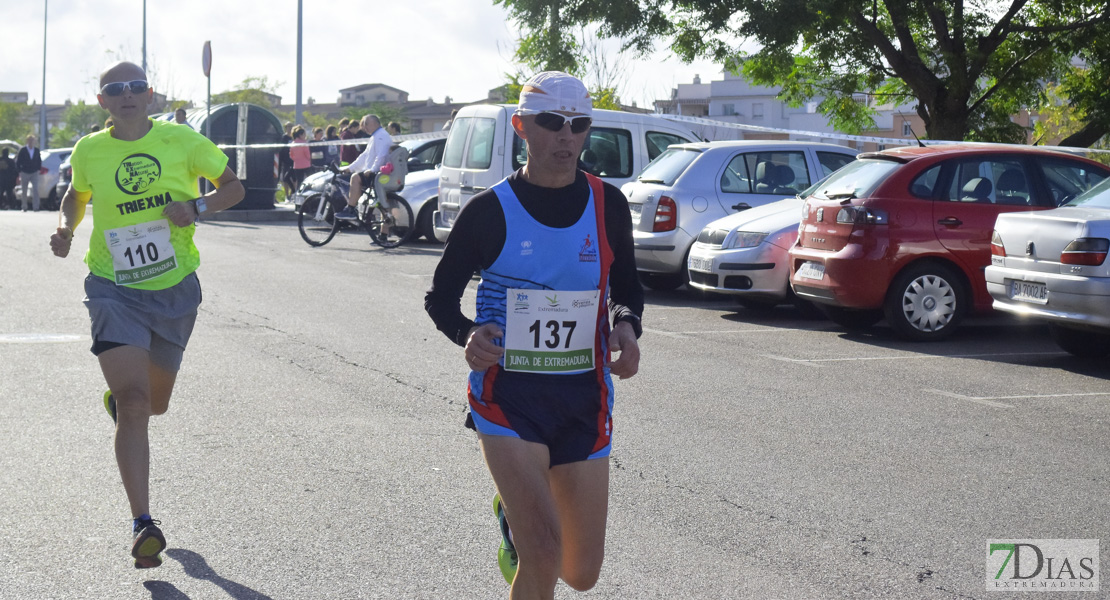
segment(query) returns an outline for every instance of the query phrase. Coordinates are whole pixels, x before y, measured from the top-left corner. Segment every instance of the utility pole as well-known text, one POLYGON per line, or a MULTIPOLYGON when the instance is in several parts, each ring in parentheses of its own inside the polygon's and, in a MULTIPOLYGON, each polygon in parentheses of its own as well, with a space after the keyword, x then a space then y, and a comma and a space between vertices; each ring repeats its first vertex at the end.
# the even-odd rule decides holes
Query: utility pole
POLYGON ((302 20, 303 10, 303 0, 298 0, 297 17, 297 32, 296 87, 295 114, 294 122, 297 124, 303 124, 302 113, 302 52, 303 30, 302 20))
POLYGON ((46 68, 47 30, 47 26, 48 0, 44 0, 44 27, 43 50, 43 73, 42 94, 40 106, 40 123, 39 148, 44 149, 48 148, 47 116, 46 115, 46 76, 47 72, 46 68))

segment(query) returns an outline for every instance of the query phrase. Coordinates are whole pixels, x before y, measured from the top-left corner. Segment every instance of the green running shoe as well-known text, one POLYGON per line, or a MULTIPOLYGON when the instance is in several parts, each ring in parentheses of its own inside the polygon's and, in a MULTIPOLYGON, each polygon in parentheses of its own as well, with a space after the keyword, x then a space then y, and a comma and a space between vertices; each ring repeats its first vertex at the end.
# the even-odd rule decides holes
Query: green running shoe
POLYGON ((112 423, 117 423, 117 416, 115 399, 110 390, 104 393, 103 401, 105 409, 114 422, 112 423))
POLYGON ((160 554, 166 547, 166 541, 163 534, 158 526, 160 522, 152 519, 147 515, 143 515, 133 521, 133 543, 131 553, 134 559, 134 565, 136 569, 143 569, 159 567, 164 562, 160 554))
POLYGON ((494 495, 493 507, 499 522, 502 539, 498 552, 498 564, 503 576, 508 583, 512 584, 518 570, 518 556, 512 541, 509 527, 499 494, 494 495))

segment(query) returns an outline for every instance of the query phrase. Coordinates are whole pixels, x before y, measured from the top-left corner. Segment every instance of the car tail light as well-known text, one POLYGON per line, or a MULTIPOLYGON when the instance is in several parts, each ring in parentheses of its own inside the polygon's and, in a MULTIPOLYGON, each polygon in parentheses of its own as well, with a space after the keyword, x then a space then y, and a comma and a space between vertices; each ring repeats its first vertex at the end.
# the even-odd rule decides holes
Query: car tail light
POLYGON ((46 175, 49 173, 49 169, 46 167, 40 167, 40 175, 46 175))
POLYGON ((1102 238, 1079 238, 1074 240, 1066 247, 1061 255, 1060 262, 1064 264, 1091 266, 1099 266, 1104 262, 1110 249, 1110 240, 1102 238))
POLYGON ((658 202, 655 213, 653 228, 652 232, 661 232, 672 231, 676 229, 677 221, 677 206, 674 200, 666 196, 661 196, 658 202))
POLYGON ((990 244, 991 255, 994 256, 1005 257, 1006 255, 1003 243, 1000 236, 996 230, 992 234, 992 238, 990 244))
POLYGON ((868 225, 885 225, 888 221, 888 217, 885 211, 856 206, 847 206, 840 209, 836 217, 836 223, 841 224, 868 225))

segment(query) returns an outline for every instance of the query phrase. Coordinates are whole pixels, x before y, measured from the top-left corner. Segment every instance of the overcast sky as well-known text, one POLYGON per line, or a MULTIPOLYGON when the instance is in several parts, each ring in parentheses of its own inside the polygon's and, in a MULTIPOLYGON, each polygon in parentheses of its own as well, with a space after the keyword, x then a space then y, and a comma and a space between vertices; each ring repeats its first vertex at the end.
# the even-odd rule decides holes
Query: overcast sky
MULTIPOLYGON (((411 99, 475 101, 486 97, 488 90, 504 83, 504 73, 514 70, 511 60, 516 33, 504 9, 488 0, 398 0, 392 1, 318 0, 304 2, 302 101, 335 102, 340 89, 366 83, 383 83, 407 91, 411 99)), ((203 102, 207 86, 201 67, 202 44, 209 39, 213 47, 212 93, 229 90, 248 77, 266 76, 287 105, 296 100, 296 0, 147 0, 147 61, 154 86, 171 97, 203 102)), ((48 0, 45 102, 52 104, 69 100, 94 102, 98 72, 119 57, 142 64, 143 0, 48 0)), ((4 59, 0 63, 0 92, 27 92, 33 102, 43 99, 43 0, 3 0, 4 59)), ((663 51, 648 60, 630 62, 621 100, 650 106, 650 100, 667 97, 673 87, 700 74, 704 82, 720 78, 720 69, 708 61, 686 66, 663 51)))

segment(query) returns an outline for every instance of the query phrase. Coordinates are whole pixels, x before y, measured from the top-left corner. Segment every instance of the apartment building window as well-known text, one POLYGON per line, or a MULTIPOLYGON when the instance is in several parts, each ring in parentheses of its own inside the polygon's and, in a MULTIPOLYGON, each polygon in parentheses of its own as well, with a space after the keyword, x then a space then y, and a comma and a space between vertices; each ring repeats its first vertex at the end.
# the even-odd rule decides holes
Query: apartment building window
POLYGON ((907 121, 903 121, 902 128, 902 136, 905 137, 912 136, 913 132, 911 123, 907 121))
POLYGON ((722 108, 723 112, 723 115, 727 116, 731 116, 736 115, 735 105, 730 103, 731 104, 723 104, 722 108))
POLYGON ((764 107, 763 103, 753 103, 752 108, 752 119, 764 119, 764 107))

